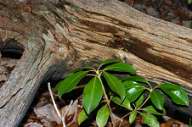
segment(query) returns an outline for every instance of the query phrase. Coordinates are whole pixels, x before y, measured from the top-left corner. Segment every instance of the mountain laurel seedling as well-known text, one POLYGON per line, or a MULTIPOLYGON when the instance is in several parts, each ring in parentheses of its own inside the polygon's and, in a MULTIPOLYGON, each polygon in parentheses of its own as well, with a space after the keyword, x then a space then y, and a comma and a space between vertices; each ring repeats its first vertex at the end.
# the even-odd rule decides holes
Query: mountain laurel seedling
POLYGON ((180 105, 188 106, 189 102, 188 95, 181 86, 168 82, 161 83, 157 84, 152 83, 144 78, 136 74, 136 69, 131 65, 123 62, 119 60, 104 60, 101 64, 94 68, 89 67, 76 70, 68 74, 65 79, 61 81, 56 85, 55 89, 57 93, 60 97, 70 92, 76 88, 80 81, 84 79, 87 76, 92 77, 88 81, 86 85, 84 85, 82 96, 82 102, 83 108, 78 117, 78 125, 82 124, 89 116, 93 111, 97 110, 96 117, 96 122, 99 127, 105 127, 109 119, 109 118, 113 111, 111 107, 113 102, 118 108, 120 106, 126 110, 127 112, 122 119, 128 116, 128 120, 130 124, 134 123, 135 119, 139 115, 143 117, 143 123, 151 127, 159 127, 159 123, 156 117, 158 115, 163 115, 165 112, 164 106, 165 100, 165 96, 169 97, 173 103, 180 105))

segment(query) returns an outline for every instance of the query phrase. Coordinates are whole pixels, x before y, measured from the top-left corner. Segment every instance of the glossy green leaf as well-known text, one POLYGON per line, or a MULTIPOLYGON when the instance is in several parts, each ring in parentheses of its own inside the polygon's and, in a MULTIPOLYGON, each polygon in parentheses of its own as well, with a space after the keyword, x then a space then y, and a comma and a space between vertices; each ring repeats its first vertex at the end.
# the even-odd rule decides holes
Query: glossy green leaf
POLYGON ((101 62, 102 66, 116 63, 123 62, 119 59, 108 59, 106 60, 105 60, 101 62))
POLYGON ((159 122, 158 122, 156 117, 153 115, 146 113, 142 113, 141 116, 142 114, 144 124, 146 124, 150 127, 160 127, 159 122))
POLYGON ((79 113, 78 118, 78 125, 81 125, 88 117, 85 111, 83 110, 79 113))
POLYGON ((136 102, 136 106, 137 108, 141 106, 144 101, 145 97, 144 99, 144 95, 141 95, 136 102))
POLYGON ((107 71, 111 71, 122 72, 126 72, 132 74, 136 74, 136 70, 132 65, 124 63, 116 63, 105 67, 104 70, 107 71))
POLYGON ((143 87, 141 84, 141 83, 135 81, 131 81, 127 80, 123 82, 124 85, 126 89, 129 89, 135 86, 140 86, 138 87, 142 86, 143 87))
POLYGON ((96 118, 96 122, 98 126, 99 127, 104 127, 106 125, 110 115, 110 111, 107 105, 104 105, 103 107, 98 110, 96 118))
POLYGON ((58 93, 59 96, 63 96, 62 95, 71 91, 72 91, 75 86, 79 83, 81 79, 85 77, 87 73, 86 71, 78 71, 80 72, 72 73, 63 80, 58 83, 55 88, 55 89, 58 93))
POLYGON ((132 110, 130 102, 127 97, 123 100, 122 100, 118 97, 112 97, 112 102, 116 103, 116 104, 129 110, 132 110))
POLYGON ((131 112, 129 118, 129 123, 131 124, 135 121, 137 114, 137 112, 135 110, 131 112))
POLYGON ((189 103, 189 99, 187 94, 181 86, 170 83, 164 83, 160 85, 160 89, 168 95, 174 103, 181 105, 187 105, 188 107, 189 103))
POLYGON ((87 113, 88 114, 89 114, 99 105, 100 101, 102 98, 103 94, 102 85, 100 81, 97 77, 94 77, 94 79, 93 77, 85 87, 83 93, 83 106, 85 110, 87 113))
POLYGON ((151 98, 150 96, 151 101, 156 108, 160 110, 163 110, 164 109, 164 105, 165 99, 164 101, 164 96, 162 95, 157 91, 153 91, 152 93, 151 91, 151 98))
POLYGON ((130 102, 132 102, 136 100, 143 92, 145 89, 143 86, 138 83, 134 81, 126 81, 124 82, 123 83, 123 84, 125 88, 126 92, 126 96, 127 96, 130 102))
POLYGON ((153 114, 156 115, 162 115, 164 114, 160 113, 157 111, 156 110, 153 106, 148 106, 142 109, 147 113, 153 114))
POLYGON ((103 72, 105 80, 106 80, 108 85, 112 91, 121 97, 122 100, 125 96, 125 90, 123 85, 120 79, 119 79, 115 76, 109 73, 105 72, 103 72))
POLYGON ((187 2, 189 5, 192 4, 192 0, 187 0, 187 2))
POLYGON ((125 80, 138 82, 144 83, 147 83, 148 81, 144 78, 140 76, 128 76, 130 77, 125 77, 123 80, 127 81, 125 80))

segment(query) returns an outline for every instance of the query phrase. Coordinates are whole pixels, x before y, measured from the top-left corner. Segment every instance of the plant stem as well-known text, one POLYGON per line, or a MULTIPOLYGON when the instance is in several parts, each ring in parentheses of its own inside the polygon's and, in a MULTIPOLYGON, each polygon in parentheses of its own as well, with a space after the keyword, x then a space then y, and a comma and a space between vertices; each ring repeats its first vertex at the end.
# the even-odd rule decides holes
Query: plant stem
POLYGON ((88 71, 90 72, 96 72, 96 69, 92 68, 92 69, 88 71))
POLYGON ((152 89, 152 87, 149 81, 147 81, 147 85, 151 88, 149 89, 152 89))
POLYGON ((150 95, 151 91, 148 96, 142 104, 142 105, 138 107, 140 108, 136 108, 139 110, 145 105, 150 98, 150 95))
POLYGON ((50 83, 48 83, 48 88, 51 98, 53 104, 55 109, 58 116, 61 120, 63 125, 63 127, 66 127, 65 121, 65 117, 62 116, 58 108, 54 99, 52 90, 51 89, 50 83))
POLYGON ((76 86, 73 90, 80 89, 85 87, 85 85, 78 85, 80 86, 76 86))
POLYGON ((150 92, 152 89, 153 88, 150 88, 144 87, 144 89, 150 92))
POLYGON ((110 101, 107 95, 105 90, 104 85, 101 79, 101 72, 98 76, 99 79, 102 86, 103 91, 104 95, 104 99, 105 98, 110 111, 111 113, 112 111, 112 110, 110 106, 110 101))
POLYGON ((130 112, 121 117, 121 119, 123 119, 127 117, 130 113, 130 112))
POLYGON ((160 88, 158 87, 162 84, 160 84, 156 85, 153 89, 154 90, 158 88, 160 88))
POLYGON ((93 74, 87 74, 87 76, 93 76, 93 77, 97 75, 93 74))

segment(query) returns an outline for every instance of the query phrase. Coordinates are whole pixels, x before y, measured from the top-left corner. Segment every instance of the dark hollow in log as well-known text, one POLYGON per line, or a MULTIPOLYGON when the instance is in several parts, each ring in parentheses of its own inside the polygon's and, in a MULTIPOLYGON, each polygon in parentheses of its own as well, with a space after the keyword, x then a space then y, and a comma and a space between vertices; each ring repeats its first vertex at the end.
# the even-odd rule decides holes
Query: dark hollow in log
POLYGON ((0 47, 1 57, 6 57, 16 59, 20 59, 22 57, 24 50, 24 49, 23 45, 19 44, 14 38, 10 38, 10 39, 5 40, 5 42, 0 43, 0 47))
POLYGON ((68 70, 80 66, 81 61, 89 61, 92 59, 106 59, 114 56, 119 57, 125 61, 134 65, 138 70, 138 74, 143 76, 155 82, 168 81, 180 84, 186 88, 191 95, 192 87, 192 30, 187 28, 170 23, 144 14, 116 0, 63 0, 50 2, 49 0, 42 1, 36 0, 29 2, 22 2, 10 0, 0 0, 0 37, 3 41, 9 38, 13 38, 22 44, 25 51, 7 80, 0 88, 0 126, 9 127, 13 127, 18 126, 25 114, 33 99, 35 94, 45 75, 52 66, 62 62, 68 70))

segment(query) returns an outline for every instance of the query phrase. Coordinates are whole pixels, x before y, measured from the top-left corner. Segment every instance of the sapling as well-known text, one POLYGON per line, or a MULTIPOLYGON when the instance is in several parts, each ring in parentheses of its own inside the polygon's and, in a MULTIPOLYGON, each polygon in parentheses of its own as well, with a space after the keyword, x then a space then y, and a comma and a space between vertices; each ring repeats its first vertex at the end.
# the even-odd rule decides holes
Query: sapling
POLYGON ((156 84, 152 83, 144 78, 136 74, 136 70, 134 66, 130 64, 124 63, 120 60, 105 60, 99 65, 95 67, 87 67, 78 69, 73 71, 66 76, 64 80, 62 80, 56 85, 55 90, 60 98, 61 97, 77 88, 82 88, 78 86, 81 80, 85 79, 86 75, 90 77, 86 84, 83 86, 82 100, 82 104, 83 108, 79 114, 78 119, 78 123, 79 125, 86 121, 93 112, 96 111, 96 122, 99 127, 105 127, 109 119, 110 115, 114 114, 114 109, 110 106, 120 107, 126 109, 127 113, 123 114, 125 115, 121 117, 123 119, 127 117, 130 124, 134 123, 137 116, 142 116, 143 120, 143 124, 146 124, 151 127, 159 127, 159 123, 156 116, 163 115, 165 114, 165 110, 164 106, 165 100, 165 96, 171 99, 174 104, 188 106, 189 102, 188 96, 184 89, 179 85, 168 82, 164 82, 156 84))

